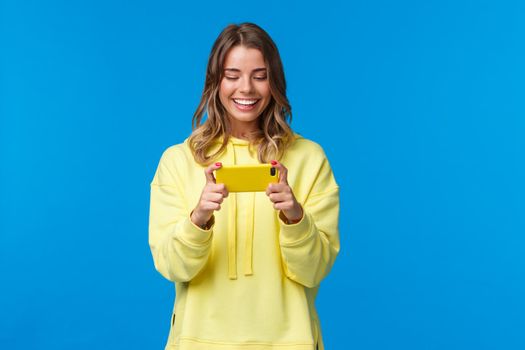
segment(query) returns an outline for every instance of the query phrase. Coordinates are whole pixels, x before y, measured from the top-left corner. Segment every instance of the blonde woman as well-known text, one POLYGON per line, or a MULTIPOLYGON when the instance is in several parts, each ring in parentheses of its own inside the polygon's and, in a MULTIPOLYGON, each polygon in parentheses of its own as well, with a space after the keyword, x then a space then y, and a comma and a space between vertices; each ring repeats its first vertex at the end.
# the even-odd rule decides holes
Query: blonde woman
POLYGON ((176 295, 166 349, 195 350, 236 349, 271 350, 305 350, 324 349, 319 321, 314 303, 320 283, 329 272, 339 251, 339 189, 322 147, 291 130, 291 108, 286 95, 286 86, 283 68, 277 47, 267 33, 254 23, 226 26, 215 41, 209 58, 204 89, 200 103, 193 117, 193 132, 184 142, 170 147, 163 153, 151 185, 149 240, 155 267, 165 278, 174 282, 176 295), (257 164, 270 162, 279 172, 279 182, 268 186, 265 192, 244 192, 230 193, 225 185, 216 182, 214 172, 223 165, 257 164))

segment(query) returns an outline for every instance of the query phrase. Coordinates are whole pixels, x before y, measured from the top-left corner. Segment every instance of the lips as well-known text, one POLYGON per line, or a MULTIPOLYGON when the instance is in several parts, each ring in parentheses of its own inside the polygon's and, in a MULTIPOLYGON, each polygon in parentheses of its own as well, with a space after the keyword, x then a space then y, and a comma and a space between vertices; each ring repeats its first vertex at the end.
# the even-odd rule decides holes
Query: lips
POLYGON ((258 99, 232 99, 237 109, 241 111, 249 111, 254 109, 257 104, 260 100, 258 99))
POLYGON ((259 101, 258 99, 233 99, 234 102, 241 105, 253 105, 259 101))

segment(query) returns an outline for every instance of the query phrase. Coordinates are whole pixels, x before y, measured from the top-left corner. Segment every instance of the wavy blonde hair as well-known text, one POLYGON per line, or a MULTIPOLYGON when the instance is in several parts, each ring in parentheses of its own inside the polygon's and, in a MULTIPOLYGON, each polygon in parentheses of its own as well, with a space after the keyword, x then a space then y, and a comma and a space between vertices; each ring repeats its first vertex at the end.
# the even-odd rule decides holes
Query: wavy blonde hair
POLYGON ((230 49, 238 45, 259 50, 263 55, 268 71, 268 75, 271 98, 269 103, 258 118, 259 126, 258 130, 249 136, 250 142, 250 148, 257 146, 257 153, 259 162, 266 163, 273 159, 279 160, 294 140, 294 134, 290 126, 292 117, 290 104, 286 96, 286 84, 282 62, 277 47, 269 35, 260 27, 252 23, 243 23, 239 25, 229 24, 220 34, 213 45, 208 62, 204 87, 201 99, 192 119, 192 133, 189 138, 189 145, 194 157, 195 161, 202 165, 208 165, 225 151, 228 142, 231 134, 231 126, 225 109, 219 99, 219 88, 224 75, 224 64, 226 56, 230 49), (207 154, 213 144, 222 137, 222 144, 214 154, 207 154), (206 121, 202 121, 206 111, 207 116, 206 121))

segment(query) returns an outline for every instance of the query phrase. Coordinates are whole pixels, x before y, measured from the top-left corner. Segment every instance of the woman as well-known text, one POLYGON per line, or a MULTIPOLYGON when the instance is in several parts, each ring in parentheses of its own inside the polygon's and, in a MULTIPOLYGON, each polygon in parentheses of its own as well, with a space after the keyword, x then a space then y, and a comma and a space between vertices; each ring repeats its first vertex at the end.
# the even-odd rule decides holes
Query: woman
POLYGON ((202 99, 193 117, 193 133, 182 143, 170 147, 163 153, 151 185, 149 241, 156 269, 166 278, 175 283, 176 297, 166 349, 198 350, 231 349, 270 349, 303 350, 324 349, 314 303, 320 282, 329 272, 339 251, 338 217, 339 213, 339 189, 322 148, 292 131, 287 120, 291 118, 291 108, 287 100, 284 74, 278 50, 266 32, 254 23, 227 26, 216 40, 210 54, 202 99), (213 172, 224 165, 271 163, 279 172, 279 182, 268 186, 265 192, 229 193, 225 185, 216 183, 213 172), (205 111, 208 119, 203 121, 205 111))

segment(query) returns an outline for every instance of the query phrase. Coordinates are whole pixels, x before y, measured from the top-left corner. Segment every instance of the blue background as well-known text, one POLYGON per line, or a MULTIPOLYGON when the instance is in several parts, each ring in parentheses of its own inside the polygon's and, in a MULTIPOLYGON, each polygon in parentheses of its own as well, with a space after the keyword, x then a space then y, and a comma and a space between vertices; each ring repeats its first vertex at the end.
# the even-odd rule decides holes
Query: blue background
POLYGON ((525 107, 525 4, 519 1, 324 1, 315 5, 298 1, 235 2, 115 1, 37 1, 3 0, 0 4, 0 279, 0 349, 160 349, 165 345, 174 295, 172 285, 154 270, 147 240, 149 186, 163 149, 182 140, 191 132, 191 118, 202 92, 206 62, 213 41, 226 24, 253 21, 265 28, 277 43, 283 59, 294 117, 293 129, 324 146, 341 189, 341 252, 330 276, 322 284, 317 302, 327 349, 525 349, 525 167, 524 163, 525 107))

